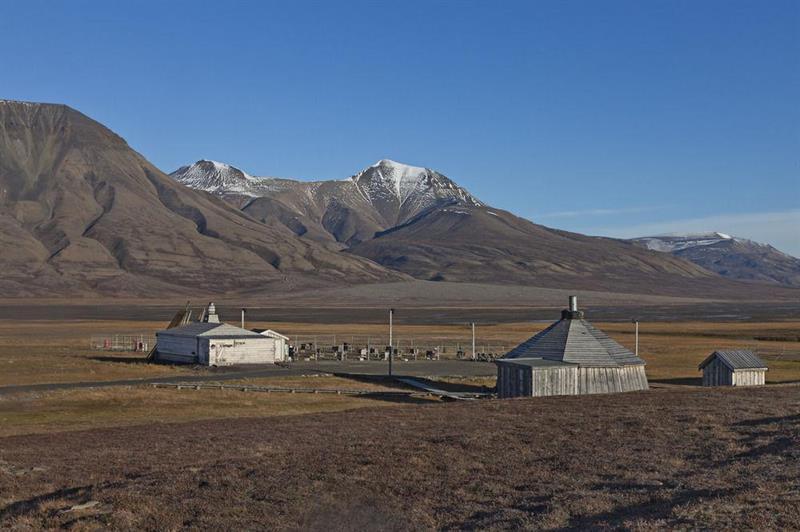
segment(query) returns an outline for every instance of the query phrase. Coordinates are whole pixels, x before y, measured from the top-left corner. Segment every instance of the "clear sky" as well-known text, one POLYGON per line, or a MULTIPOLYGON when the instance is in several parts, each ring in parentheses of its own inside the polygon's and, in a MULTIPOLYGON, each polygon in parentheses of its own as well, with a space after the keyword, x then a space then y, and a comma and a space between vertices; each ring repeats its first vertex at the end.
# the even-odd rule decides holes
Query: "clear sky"
POLYGON ((628 236, 675 231, 717 230, 765 241, 800 256, 800 2, 772 0, 523 1, 379 2, 146 1, 116 2, 5 0, 0 6, 0 98, 67 103, 109 126, 165 172, 204 157, 229 162, 253 174, 313 179, 344 178, 384 157, 440 170, 488 203, 551 226, 594 234, 628 236))

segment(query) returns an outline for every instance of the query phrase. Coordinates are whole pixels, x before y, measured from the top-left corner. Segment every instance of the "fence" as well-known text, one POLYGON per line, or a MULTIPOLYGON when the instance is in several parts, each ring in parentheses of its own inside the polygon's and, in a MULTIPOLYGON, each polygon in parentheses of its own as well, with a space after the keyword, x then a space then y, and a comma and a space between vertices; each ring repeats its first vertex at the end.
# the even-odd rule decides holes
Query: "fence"
MULTIPOLYGON (((326 359, 343 360, 380 360, 385 358, 388 353, 389 339, 383 336, 362 336, 342 334, 330 335, 296 334, 290 336, 293 355, 298 359, 307 359, 322 360, 326 359)), ((455 359, 473 359, 472 339, 465 339, 418 337, 394 337, 392 343, 394 356, 409 360, 450 358, 455 359)), ((504 354, 508 351, 506 344, 476 341, 474 358, 480 360, 491 360, 504 354)))
POLYGON ((155 336, 151 334, 111 334, 107 335, 93 335, 90 339, 90 348, 94 350, 113 351, 148 352, 155 343, 155 336))

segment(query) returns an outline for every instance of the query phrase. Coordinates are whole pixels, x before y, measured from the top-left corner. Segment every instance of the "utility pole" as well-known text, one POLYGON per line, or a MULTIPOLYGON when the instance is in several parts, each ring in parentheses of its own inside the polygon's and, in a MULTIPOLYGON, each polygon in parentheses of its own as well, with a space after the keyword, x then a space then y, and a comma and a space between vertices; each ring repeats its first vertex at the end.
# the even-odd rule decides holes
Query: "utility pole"
POLYGON ((389 312, 389 359, 388 372, 389 376, 392 376, 393 349, 393 317, 394 309, 390 307, 389 312))
POLYGON ((241 311, 241 328, 244 329, 245 327, 245 308, 242 308, 241 311))
POLYGON ((634 323, 635 327, 635 354, 638 358, 639 354, 639 323, 638 319, 635 318, 631 320, 634 323))
POLYGON ((476 354, 475 335, 475 324, 473 321, 471 325, 472 331, 472 356, 473 362, 476 358, 476 354))

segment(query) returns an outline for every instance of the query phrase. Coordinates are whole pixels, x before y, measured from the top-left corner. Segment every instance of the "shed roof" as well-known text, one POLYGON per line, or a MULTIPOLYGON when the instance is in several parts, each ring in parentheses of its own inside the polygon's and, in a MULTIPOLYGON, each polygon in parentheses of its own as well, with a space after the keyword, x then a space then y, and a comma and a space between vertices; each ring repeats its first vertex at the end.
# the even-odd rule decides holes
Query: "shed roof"
POLYGON ((157 332, 157 335, 162 336, 166 335, 173 336, 191 337, 222 338, 257 337, 261 337, 261 335, 252 331, 233 326, 225 323, 210 323, 197 322, 157 332))
POLYGON ((574 367, 578 365, 564 362, 557 360, 552 360, 541 358, 500 358, 495 360, 496 363, 518 365, 541 368, 548 367, 574 367))
POLYGON ((753 352, 749 350, 730 350, 726 351, 715 351, 704 360, 699 366, 701 370, 705 367, 716 357, 724 364, 732 370, 743 369, 767 369, 767 364, 753 352))
POLYGON ((263 330, 265 329, 254 329, 253 331, 258 333, 263 336, 272 338, 281 339, 286 341, 290 338, 275 331, 270 329, 263 330))
POLYGON ((561 319, 507 353, 502 359, 544 359, 576 364, 587 367, 617 367, 627 365, 644 365, 645 361, 612 339, 583 318, 580 312, 564 312, 561 319))

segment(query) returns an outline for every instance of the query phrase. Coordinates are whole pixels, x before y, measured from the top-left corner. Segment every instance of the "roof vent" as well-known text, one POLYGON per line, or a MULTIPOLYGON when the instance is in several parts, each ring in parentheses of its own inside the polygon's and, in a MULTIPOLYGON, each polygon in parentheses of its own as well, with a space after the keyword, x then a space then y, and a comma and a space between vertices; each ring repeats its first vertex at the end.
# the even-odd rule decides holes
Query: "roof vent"
POLYGON ((562 319, 583 319, 584 313, 578 310, 577 301, 577 296, 569 296, 569 308, 562 311, 562 319))
POLYGON ((216 312, 215 304, 212 302, 210 302, 207 308, 203 321, 209 323, 220 323, 219 317, 216 312))

